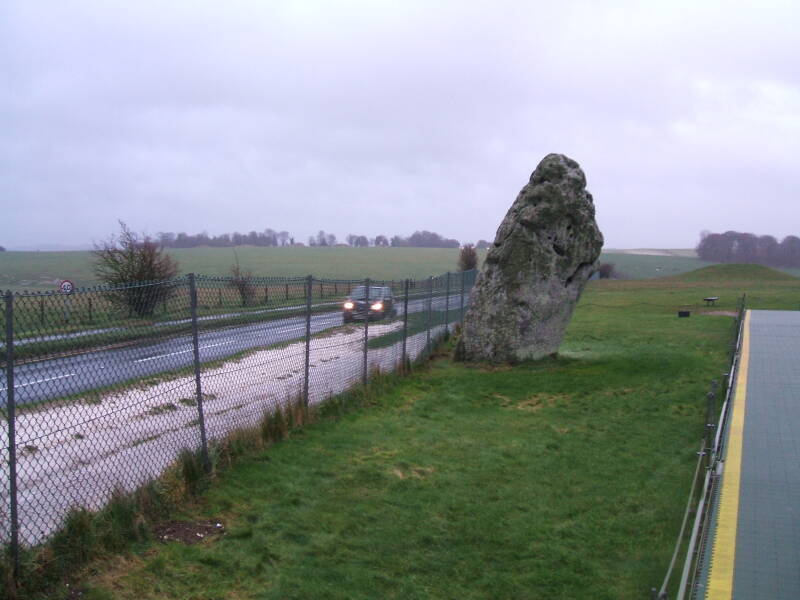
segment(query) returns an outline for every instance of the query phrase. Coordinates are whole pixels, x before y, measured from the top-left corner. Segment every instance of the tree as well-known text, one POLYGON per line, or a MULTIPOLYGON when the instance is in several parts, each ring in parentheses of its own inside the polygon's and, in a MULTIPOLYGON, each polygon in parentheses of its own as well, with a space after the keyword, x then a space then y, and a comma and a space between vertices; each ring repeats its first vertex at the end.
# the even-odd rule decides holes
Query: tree
POLYGON ((0 252, 2 252, 6 251, 6 248, 2 246, 0 246, 0 252))
POLYGON ((800 267, 800 240, 795 236, 788 236, 780 243, 771 235, 757 236, 751 233, 745 233, 733 231, 727 231, 721 234, 710 233, 704 230, 701 234, 701 239, 696 249, 699 258, 709 261, 718 262, 755 263, 773 266, 800 267))
POLYGON ((490 243, 487 241, 482 239, 478 241, 476 245, 476 249, 483 250, 483 249, 487 249, 490 247, 490 243))
POLYGON ((162 281, 174 278, 178 272, 178 264, 170 255, 165 252, 163 247, 146 235, 138 235, 129 229, 124 222, 119 221, 121 230, 118 236, 113 235, 107 240, 94 245, 93 255, 95 260, 94 273, 100 281, 120 289, 110 290, 106 297, 113 303, 127 307, 130 313, 142 317, 152 315, 156 306, 169 298, 175 291, 175 287, 162 281))
POLYGON ((383 235, 379 235, 375 237, 374 244, 376 247, 379 246, 388 246, 389 242, 386 236, 383 235))
POLYGON ((231 266, 229 270, 231 275, 229 286, 237 291, 240 296, 242 306, 245 307, 252 305, 255 298, 255 287, 252 281, 252 273, 248 270, 243 270, 240 265, 238 255, 234 249, 235 264, 231 266))
POLYGON ((476 250, 472 244, 466 244, 461 249, 459 255, 458 266, 460 271, 466 271, 476 269, 478 265, 478 258, 476 250))

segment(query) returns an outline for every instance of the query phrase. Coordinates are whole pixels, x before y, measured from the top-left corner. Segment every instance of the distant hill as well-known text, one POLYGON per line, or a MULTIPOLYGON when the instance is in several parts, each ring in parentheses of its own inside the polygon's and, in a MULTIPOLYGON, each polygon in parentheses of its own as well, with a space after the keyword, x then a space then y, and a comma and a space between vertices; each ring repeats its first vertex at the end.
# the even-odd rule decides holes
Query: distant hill
POLYGON ((693 282, 714 281, 800 281, 800 278, 785 272, 759 265, 749 264, 716 264, 676 276, 674 277, 683 281, 693 282))

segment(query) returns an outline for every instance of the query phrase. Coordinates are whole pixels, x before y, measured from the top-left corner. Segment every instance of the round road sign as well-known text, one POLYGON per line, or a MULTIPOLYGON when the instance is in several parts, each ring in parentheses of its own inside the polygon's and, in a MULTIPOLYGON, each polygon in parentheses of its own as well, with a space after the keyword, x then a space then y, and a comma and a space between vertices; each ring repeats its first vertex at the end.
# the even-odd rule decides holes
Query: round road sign
POLYGON ((67 280, 62 280, 59 286, 60 292, 64 294, 70 294, 75 290, 74 285, 71 281, 67 280))

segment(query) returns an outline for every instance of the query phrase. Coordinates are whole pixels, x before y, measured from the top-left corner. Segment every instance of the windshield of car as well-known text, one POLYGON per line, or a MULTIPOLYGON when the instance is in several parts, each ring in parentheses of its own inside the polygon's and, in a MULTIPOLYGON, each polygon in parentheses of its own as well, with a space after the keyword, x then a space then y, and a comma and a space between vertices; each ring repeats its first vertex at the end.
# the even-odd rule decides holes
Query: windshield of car
MULTIPOLYGON (((377 287, 370 286, 369 291, 369 298, 372 300, 385 298, 391 296, 390 288, 382 287, 377 287)), ((357 286, 351 290, 350 297, 355 300, 364 300, 366 297, 366 286, 357 286)))

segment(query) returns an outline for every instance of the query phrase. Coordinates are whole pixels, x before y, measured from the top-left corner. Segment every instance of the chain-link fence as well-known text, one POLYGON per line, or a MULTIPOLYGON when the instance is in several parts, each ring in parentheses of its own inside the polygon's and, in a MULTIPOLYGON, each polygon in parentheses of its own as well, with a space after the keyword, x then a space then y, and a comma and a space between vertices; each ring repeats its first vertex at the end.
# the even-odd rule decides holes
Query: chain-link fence
POLYGON ((76 290, 72 293, 5 293, 2 320, 0 411, 2 415, 2 473, 0 477, 0 540, 15 558, 20 548, 45 543, 62 525, 65 516, 74 508, 101 509, 114 494, 129 492, 162 474, 186 448, 208 459, 208 445, 236 430, 256 425, 266 412, 299 400, 311 406, 365 382, 377 371, 388 372, 424 356, 463 315, 475 274, 472 270, 419 280, 386 281, 303 278, 230 278, 190 275, 167 281, 76 290))

